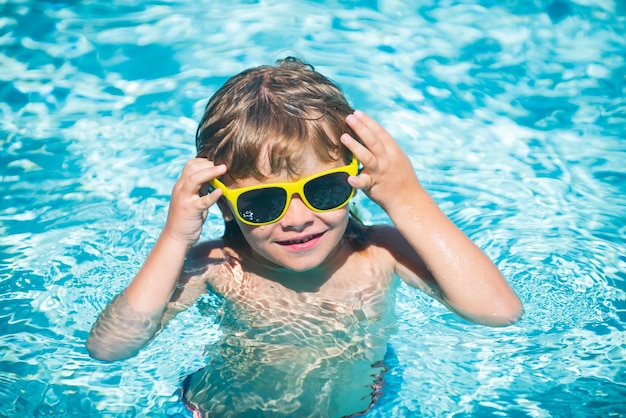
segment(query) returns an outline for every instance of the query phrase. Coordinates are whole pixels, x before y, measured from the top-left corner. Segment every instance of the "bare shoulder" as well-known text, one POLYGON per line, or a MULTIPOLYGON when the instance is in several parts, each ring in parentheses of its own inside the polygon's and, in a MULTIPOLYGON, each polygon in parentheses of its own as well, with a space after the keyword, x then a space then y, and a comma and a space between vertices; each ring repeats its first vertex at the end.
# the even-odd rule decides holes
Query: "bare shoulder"
POLYGON ((193 246, 188 253, 187 258, 187 264, 195 265, 206 264, 211 264, 223 260, 226 249, 223 240, 213 240, 209 241, 204 241, 193 246))
POLYGON ((367 227, 368 231, 368 237, 372 245, 388 251, 394 258, 402 257, 404 255, 415 256, 419 257, 412 249, 412 248, 408 242, 398 230, 393 225, 375 225, 367 227))
POLYGON ((226 293, 226 287, 232 286, 233 279, 241 276, 242 273, 240 264, 238 261, 241 257, 237 251, 229 246, 226 246, 222 240, 213 240, 196 244, 189 251, 181 278, 181 283, 192 283, 201 284, 206 288, 207 284, 216 292, 222 294, 226 293))
POLYGON ((201 243, 191 248, 187 255, 183 269, 170 300, 163 315, 162 323, 166 323, 178 313, 190 307, 197 299, 201 295, 207 293, 207 285, 214 287, 215 277, 223 276, 221 264, 223 264, 225 260, 222 241, 216 240, 201 243))

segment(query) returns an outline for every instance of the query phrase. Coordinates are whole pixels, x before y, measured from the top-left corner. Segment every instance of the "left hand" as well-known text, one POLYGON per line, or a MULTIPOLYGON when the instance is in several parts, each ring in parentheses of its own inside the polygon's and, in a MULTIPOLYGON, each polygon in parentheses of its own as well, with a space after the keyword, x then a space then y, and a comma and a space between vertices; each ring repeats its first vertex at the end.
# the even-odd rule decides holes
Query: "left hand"
POLYGON ((420 185, 412 165, 408 157, 389 133, 375 121, 359 110, 346 117, 346 121, 362 142, 360 142, 346 133, 341 136, 341 141, 357 158, 364 165, 360 175, 348 179, 349 183, 355 188, 362 190, 388 213, 390 208, 407 203, 411 197, 423 190, 420 185))

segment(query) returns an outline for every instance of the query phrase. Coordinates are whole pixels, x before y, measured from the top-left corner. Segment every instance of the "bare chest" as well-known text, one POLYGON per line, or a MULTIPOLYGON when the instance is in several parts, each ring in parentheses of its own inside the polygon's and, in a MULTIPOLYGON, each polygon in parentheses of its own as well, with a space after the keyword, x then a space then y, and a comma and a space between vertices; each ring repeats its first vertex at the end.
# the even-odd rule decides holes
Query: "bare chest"
POLYGON ((270 275, 247 270, 241 264, 229 265, 224 272, 226 277, 222 277, 220 289, 216 289, 229 300, 242 308, 265 312, 274 315, 304 316, 358 312, 366 317, 378 316, 386 304, 387 294, 392 282, 394 267, 389 257, 384 253, 371 248, 363 252, 353 254, 346 258, 329 273, 324 272, 299 275, 274 277, 270 275))

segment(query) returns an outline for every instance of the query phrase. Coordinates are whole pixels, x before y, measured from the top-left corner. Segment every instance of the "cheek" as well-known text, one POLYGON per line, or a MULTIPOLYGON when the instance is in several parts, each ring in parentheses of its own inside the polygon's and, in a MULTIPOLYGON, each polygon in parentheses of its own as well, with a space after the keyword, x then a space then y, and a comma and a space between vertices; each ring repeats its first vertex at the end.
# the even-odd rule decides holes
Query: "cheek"
POLYGON ((343 224, 343 223, 347 224, 349 216, 349 210, 347 206, 346 207, 327 213, 321 214, 323 218, 327 224, 338 225, 343 224))
POLYGON ((268 239, 271 234, 271 229, 272 225, 254 227, 238 222, 243 235, 246 240, 250 245, 254 247, 258 243, 262 242, 268 239))

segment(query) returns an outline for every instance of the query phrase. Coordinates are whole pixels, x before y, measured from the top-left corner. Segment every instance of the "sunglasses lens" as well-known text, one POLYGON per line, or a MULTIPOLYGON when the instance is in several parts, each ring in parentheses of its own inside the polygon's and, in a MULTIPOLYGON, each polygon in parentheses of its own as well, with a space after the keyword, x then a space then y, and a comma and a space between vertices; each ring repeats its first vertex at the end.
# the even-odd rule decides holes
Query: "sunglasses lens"
POLYGON ((286 205, 287 195, 286 191, 281 188, 273 188, 265 188, 246 192, 239 196, 237 203, 238 212, 242 219, 254 224, 260 224, 270 222, 278 218, 281 214, 286 205))
POLYGON ((306 183, 304 187, 304 193, 308 202, 314 207, 319 210, 328 210, 340 207, 348 201, 352 195, 353 189, 347 181, 348 173, 340 172, 326 175, 312 180, 306 183))

